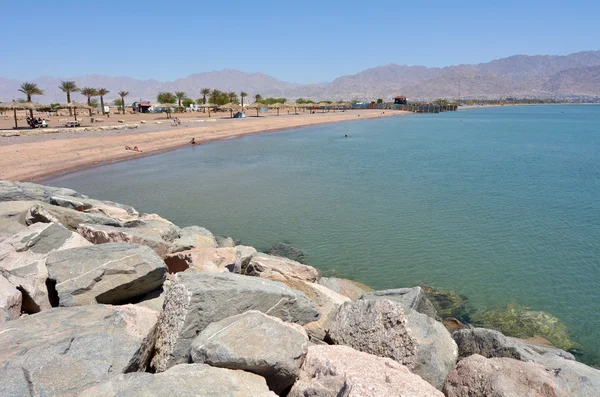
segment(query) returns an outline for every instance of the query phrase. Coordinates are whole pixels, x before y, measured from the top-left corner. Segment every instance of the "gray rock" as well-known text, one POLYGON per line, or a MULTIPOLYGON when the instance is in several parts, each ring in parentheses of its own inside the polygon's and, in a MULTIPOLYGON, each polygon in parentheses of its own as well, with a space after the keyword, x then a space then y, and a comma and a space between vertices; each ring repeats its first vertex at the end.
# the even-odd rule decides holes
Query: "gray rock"
POLYGON ((558 348, 549 345, 543 344, 538 343, 531 340, 519 339, 521 338, 506 337, 510 340, 516 343, 521 345, 525 348, 543 356, 555 356, 560 357, 564 359, 571 360, 576 360, 575 356, 568 352, 558 348))
POLYGON ((50 199, 50 204, 87 213, 94 213, 104 215, 125 222, 139 218, 139 214, 133 207, 109 201, 105 201, 67 196, 54 195, 50 199))
POLYGON ((101 305, 83 307, 51 309, 43 312, 0 324, 0 396, 75 396, 84 389, 104 381, 120 373, 140 370, 144 368, 149 340, 147 338, 156 320, 156 315, 149 309, 137 308, 130 305, 117 307, 101 305))
POLYGON ((92 245, 82 237, 68 230, 61 225, 53 223, 40 223, 29 226, 21 232, 5 240, 0 243, 0 273, 22 292, 22 310, 26 313, 36 313, 44 309, 48 309, 52 306, 49 297, 46 283, 48 275, 45 261, 50 252, 79 247, 92 245))
POLYGON ((300 378, 294 385, 287 397, 382 397, 386 396, 435 397, 443 397, 442 393, 426 382, 420 377, 411 373, 408 368, 393 360, 357 351, 347 346, 310 346, 301 371, 300 378))
POLYGON ((387 299, 397 303, 405 309, 412 309, 436 319, 437 319, 437 312, 431 303, 427 298, 422 288, 418 286, 411 288, 392 289, 369 292, 362 295, 360 299, 387 299))
POLYGON ((1 241, 23 230, 27 227, 24 222, 24 213, 36 202, 26 201, 0 201, 0 241, 1 241))
POLYGON ((156 334, 155 355, 150 366, 159 373, 176 364, 188 362, 191 342, 195 337, 211 323, 250 310, 257 310, 279 318, 287 322, 294 322, 303 325, 319 318, 319 313, 310 300, 302 293, 291 289, 283 284, 259 278, 247 277, 228 273, 214 274, 192 273, 176 273, 165 299, 165 303, 157 325, 156 334))
POLYGON ((330 289, 339 294, 346 296, 352 300, 356 300, 360 298, 365 292, 369 292, 373 291, 373 289, 359 282, 347 279, 332 277, 323 277, 318 280, 318 283, 330 289))
POLYGON ((319 284, 308 282, 294 278, 285 278, 282 282, 292 289, 303 292, 314 304, 320 312, 320 318, 316 321, 306 324, 304 327, 310 337, 320 340, 324 340, 329 329, 335 318, 339 308, 343 303, 349 301, 350 299, 331 290, 319 284))
POLYGON ((86 213, 67 208, 60 207, 47 204, 36 204, 27 210, 25 217, 25 224, 30 225, 36 223, 57 223, 61 224, 70 230, 76 230, 82 224, 90 224, 114 226, 123 226, 119 220, 100 214, 86 213))
POLYGON ((164 241, 159 233, 151 229, 141 228, 128 228, 89 224, 83 223, 77 228, 77 232, 87 240, 94 244, 117 243, 133 243, 143 245, 148 247, 155 251, 157 255, 161 258, 165 257, 169 251, 171 247, 170 243, 164 241))
POLYGON ((191 269, 201 272, 208 273, 214 273, 229 272, 234 269, 236 254, 235 248, 221 248, 201 247, 175 253, 168 254, 164 259, 170 273, 175 273, 191 269))
POLYGON ((481 397, 494 396, 501 397, 524 396, 585 397, 600 395, 600 371, 571 360, 567 360, 554 356, 550 365, 544 365, 532 362, 524 362, 508 358, 488 358, 475 354, 458 362, 449 373, 444 384, 444 393, 449 397, 481 397))
POLYGON ((270 389, 280 395, 295 382, 308 348, 308 340, 306 335, 291 327, 284 324, 280 319, 266 315, 258 311, 249 311, 211 324, 194 339, 191 348, 192 361, 196 363, 203 363, 222 368, 245 370, 262 376, 266 379, 270 389))
POLYGON ((230 237, 227 237, 215 236, 215 239, 217 243, 219 248, 232 248, 236 246, 234 239, 230 237))
POLYGON ((319 273, 314 267, 302 264, 287 258, 274 256, 260 253, 254 255, 247 266, 244 274, 251 276, 261 277, 282 282, 286 278, 294 278, 305 281, 314 282, 319 278, 319 273))
POLYGON ((415 363, 410 367, 412 372, 420 376, 438 389, 442 388, 445 379, 448 373, 457 360, 458 356, 458 349, 452 337, 443 324, 424 314, 409 309, 405 311, 406 321, 409 333, 416 341, 417 345, 415 363))
POLYGON ((21 313, 22 293, 4 277, 0 274, 0 322, 17 319, 21 313))
POLYGON ((458 354, 456 345, 443 325, 427 316, 410 309, 404 310, 396 303, 383 299, 360 300, 343 304, 330 328, 328 337, 335 343, 347 345, 361 351, 383 357, 391 358, 407 366, 413 373, 417 374, 434 386, 438 388, 442 387, 445 376, 456 361, 458 354))
POLYGON ((171 222, 163 218, 156 214, 145 214, 137 219, 125 223, 123 226, 129 228, 133 228, 150 232, 154 234, 158 234, 165 241, 170 243, 179 237, 181 229, 171 222))
POLYGON ((57 293, 59 305, 65 307, 87 305, 98 303, 111 304, 120 304, 143 295, 160 287, 164 281, 166 270, 166 265, 150 248, 136 244, 108 243, 106 244, 64 250, 51 253, 46 260, 49 281, 57 293))
POLYGON ((78 397, 168 397, 278 397, 273 392, 269 391, 264 378, 248 372, 211 367, 205 364, 185 364, 175 366, 160 374, 140 373, 133 373, 116 376, 104 383, 84 391, 78 397))
POLYGON ((233 273, 240 274, 245 271, 252 258, 257 252, 255 248, 248 246, 239 245, 235 247, 236 253, 236 257, 234 267, 232 271, 233 273))
POLYGON ((528 345, 519 342, 515 339, 509 339, 501 333, 497 331, 483 328, 475 328, 473 329, 462 329, 451 334, 458 346, 460 357, 466 357, 475 354, 488 358, 501 357, 510 358, 522 361, 530 361, 541 362, 541 354, 552 354, 574 360, 574 358, 571 354, 555 348, 539 346, 537 352, 532 344, 528 345))
POLYGON ((219 248, 217 242, 211 232, 204 228, 196 226, 192 226, 181 229, 180 236, 173 241, 171 252, 175 253, 201 247, 219 248))
POLYGON ((363 352, 393 359, 410 367, 414 365, 417 346, 415 338, 410 335, 407 329, 405 316, 402 308, 388 300, 361 300, 353 302, 346 302, 340 308, 329 330, 328 336, 332 343, 346 345, 363 352))
POLYGON ((24 182, 13 182, 4 180, 0 180, 0 201, 26 201, 37 200, 45 202, 49 202, 51 197, 54 195, 69 196, 83 198, 88 197, 78 193, 73 190, 64 188, 50 187, 32 183, 24 182))

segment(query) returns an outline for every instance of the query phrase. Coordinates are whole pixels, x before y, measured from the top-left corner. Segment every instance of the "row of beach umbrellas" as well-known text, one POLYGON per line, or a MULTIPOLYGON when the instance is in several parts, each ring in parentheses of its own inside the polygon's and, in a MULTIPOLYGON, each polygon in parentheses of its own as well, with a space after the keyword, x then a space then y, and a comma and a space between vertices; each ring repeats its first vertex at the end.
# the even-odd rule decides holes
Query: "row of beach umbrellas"
POLYGON ((281 109, 289 109, 293 108, 295 111, 299 108, 314 108, 316 107, 325 109, 326 107, 330 107, 334 109, 339 108, 350 108, 352 105, 348 103, 341 103, 333 104, 322 102, 317 104, 313 103, 306 103, 300 104, 293 102, 291 103, 277 103, 268 105, 260 103, 254 103, 244 107, 236 103, 229 103, 221 106, 212 104, 208 104, 200 105, 201 108, 218 108, 222 110, 229 110, 232 115, 234 111, 239 111, 245 109, 256 109, 258 117, 259 110, 264 108, 277 109, 278 116, 281 109))
MULTIPOLYGON (((14 113, 15 129, 18 128, 17 117, 17 110, 30 110, 28 111, 48 110, 52 109, 50 105, 45 105, 34 102, 20 102, 15 101, 11 102, 0 102, 0 111, 8 111, 12 110, 14 113)), ((62 104, 55 108, 62 109, 73 109, 75 116, 75 120, 77 120, 77 109, 93 109, 92 107, 85 104, 73 101, 73 102, 62 104)))

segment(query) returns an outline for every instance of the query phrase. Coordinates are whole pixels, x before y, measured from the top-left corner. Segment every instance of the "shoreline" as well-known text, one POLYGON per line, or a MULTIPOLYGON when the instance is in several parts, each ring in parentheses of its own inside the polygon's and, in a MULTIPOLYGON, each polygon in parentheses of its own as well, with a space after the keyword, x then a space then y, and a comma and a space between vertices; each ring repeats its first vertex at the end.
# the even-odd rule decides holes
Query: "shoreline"
POLYGON ((71 136, 72 133, 45 134, 13 139, 16 143, 0 141, 0 179, 16 181, 43 181, 57 175, 61 175, 92 167, 158 154, 189 146, 189 141, 193 136, 198 144, 202 144, 256 134, 267 133, 332 123, 401 116, 412 113, 397 111, 364 110, 359 113, 354 111, 346 112, 273 116, 269 115, 258 118, 250 117, 243 119, 214 119, 214 122, 191 126, 183 118, 181 127, 172 127, 168 124, 158 127, 154 125, 146 125, 138 130, 125 131, 92 131, 71 136), (122 149, 125 145, 138 146, 143 150, 139 153, 129 152, 122 149), (237 121, 236 130, 231 128, 237 121))

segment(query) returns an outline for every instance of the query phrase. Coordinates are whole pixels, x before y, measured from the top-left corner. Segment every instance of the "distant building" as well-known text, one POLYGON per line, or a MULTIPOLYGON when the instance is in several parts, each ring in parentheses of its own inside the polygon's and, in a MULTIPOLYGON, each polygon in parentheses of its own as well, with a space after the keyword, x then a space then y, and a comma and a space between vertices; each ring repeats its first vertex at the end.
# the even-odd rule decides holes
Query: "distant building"
POLYGON ((134 102, 132 106, 134 110, 135 111, 141 113, 149 113, 150 107, 152 107, 152 104, 148 101, 137 101, 139 102, 134 102))
POLYGON ((406 105, 407 104, 407 100, 405 96, 398 96, 394 98, 394 104, 402 105, 406 105))

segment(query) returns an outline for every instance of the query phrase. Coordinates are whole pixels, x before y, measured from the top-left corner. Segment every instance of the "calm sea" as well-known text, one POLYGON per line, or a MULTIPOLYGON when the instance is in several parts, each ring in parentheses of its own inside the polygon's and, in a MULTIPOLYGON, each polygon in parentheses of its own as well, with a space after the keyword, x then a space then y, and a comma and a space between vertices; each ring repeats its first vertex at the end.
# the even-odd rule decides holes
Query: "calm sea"
POLYGON ((600 106, 534 106, 479 109, 431 115, 418 115, 325 125, 207 144, 125 162, 106 165, 47 180, 45 183, 73 188, 91 196, 130 204, 145 212, 156 212, 182 226, 201 225, 216 233, 264 249, 283 240, 307 253, 307 262, 327 273, 358 280, 378 289, 404 287, 422 283, 452 289, 469 297, 471 304, 488 308, 513 302, 560 317, 586 352, 600 352, 600 106))

